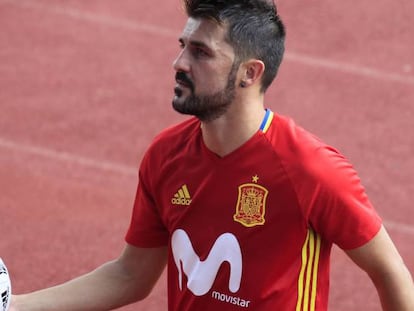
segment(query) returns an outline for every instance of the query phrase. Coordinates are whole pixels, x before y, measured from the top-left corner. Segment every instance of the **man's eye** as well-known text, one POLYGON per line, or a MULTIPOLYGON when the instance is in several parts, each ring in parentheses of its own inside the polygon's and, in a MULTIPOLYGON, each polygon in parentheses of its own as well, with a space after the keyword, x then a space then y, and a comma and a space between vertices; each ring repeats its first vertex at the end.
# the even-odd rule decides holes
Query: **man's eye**
POLYGON ((201 48, 195 48, 194 47, 193 52, 196 57, 199 57, 208 56, 208 53, 204 50, 201 48))

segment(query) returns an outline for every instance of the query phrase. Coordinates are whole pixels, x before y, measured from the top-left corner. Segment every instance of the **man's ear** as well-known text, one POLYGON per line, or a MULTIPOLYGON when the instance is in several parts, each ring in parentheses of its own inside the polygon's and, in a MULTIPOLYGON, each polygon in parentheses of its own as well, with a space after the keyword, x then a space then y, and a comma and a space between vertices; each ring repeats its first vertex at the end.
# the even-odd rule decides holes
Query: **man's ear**
POLYGON ((264 72, 265 66, 263 62, 259 60, 255 59, 251 59, 247 61, 242 63, 241 66, 240 87, 248 87, 255 84, 260 83, 264 72))

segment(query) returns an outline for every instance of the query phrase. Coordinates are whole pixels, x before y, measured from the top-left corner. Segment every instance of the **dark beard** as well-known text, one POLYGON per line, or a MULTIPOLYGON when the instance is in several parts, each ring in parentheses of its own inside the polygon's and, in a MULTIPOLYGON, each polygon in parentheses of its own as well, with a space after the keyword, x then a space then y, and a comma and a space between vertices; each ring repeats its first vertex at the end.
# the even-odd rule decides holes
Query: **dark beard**
POLYGON ((208 122, 216 119, 224 114, 228 109, 232 102, 234 98, 235 89, 234 85, 231 87, 227 87, 223 90, 216 93, 212 95, 204 95, 198 96, 193 93, 186 98, 183 102, 179 103, 173 100, 173 106, 176 111, 183 114, 192 115, 196 117, 201 121, 208 122))
POLYGON ((180 102, 180 98, 182 92, 179 88, 175 89, 175 93, 178 99, 172 101, 173 108, 178 112, 184 114, 196 116, 201 121, 208 122, 216 119, 223 115, 229 108, 235 97, 235 91, 236 69, 234 65, 228 77, 228 81, 226 87, 222 90, 211 95, 195 95, 194 88, 190 85, 191 93, 185 100, 180 102))

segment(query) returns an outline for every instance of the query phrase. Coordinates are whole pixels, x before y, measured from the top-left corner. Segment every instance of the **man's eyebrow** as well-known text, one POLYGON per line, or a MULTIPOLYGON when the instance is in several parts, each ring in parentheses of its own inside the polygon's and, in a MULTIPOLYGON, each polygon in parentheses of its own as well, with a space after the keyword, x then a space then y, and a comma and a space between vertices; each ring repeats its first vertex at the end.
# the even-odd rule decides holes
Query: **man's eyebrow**
POLYGON ((194 46, 203 48, 210 49, 209 46, 207 46, 204 42, 192 40, 191 42, 190 40, 190 44, 194 46))
MULTIPOLYGON (((190 40, 189 43, 189 45, 196 47, 202 48, 210 51, 212 50, 208 45, 201 41, 194 40, 190 40)), ((186 45, 183 38, 179 38, 178 40, 180 44, 186 45)))

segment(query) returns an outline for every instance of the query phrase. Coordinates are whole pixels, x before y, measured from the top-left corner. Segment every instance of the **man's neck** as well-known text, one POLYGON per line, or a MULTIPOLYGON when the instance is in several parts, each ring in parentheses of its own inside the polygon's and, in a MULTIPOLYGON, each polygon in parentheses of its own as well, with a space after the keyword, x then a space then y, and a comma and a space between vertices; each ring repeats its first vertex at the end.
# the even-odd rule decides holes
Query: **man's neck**
POLYGON ((233 105, 224 115, 213 121, 202 123, 202 133, 205 145, 210 150, 219 156, 223 157, 229 154, 241 146, 251 138, 259 129, 265 115, 265 112, 262 100, 258 100, 256 103, 252 102, 246 105, 233 105))

